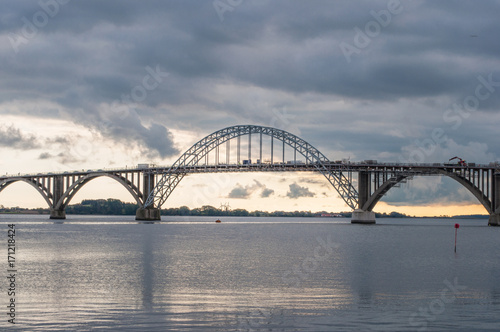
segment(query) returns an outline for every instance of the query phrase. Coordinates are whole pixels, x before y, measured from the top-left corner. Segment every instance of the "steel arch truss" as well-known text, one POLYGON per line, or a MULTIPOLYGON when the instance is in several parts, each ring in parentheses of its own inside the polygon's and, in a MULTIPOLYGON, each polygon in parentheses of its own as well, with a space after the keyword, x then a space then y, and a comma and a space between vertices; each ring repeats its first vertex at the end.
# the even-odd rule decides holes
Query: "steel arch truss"
POLYGON ((315 169, 325 176, 343 199, 347 205, 353 209, 357 207, 358 194, 350 180, 345 174, 349 172, 344 166, 339 165, 337 169, 326 168, 330 161, 322 153, 309 143, 297 136, 286 131, 270 127, 247 125, 239 125, 222 129, 207 136, 196 143, 190 148, 164 173, 147 199, 143 208, 161 208, 172 192, 186 174, 186 168, 198 165, 201 160, 210 152, 219 146, 232 139, 247 135, 257 134, 269 136, 278 140, 291 147, 305 158, 307 163, 315 165, 315 169))

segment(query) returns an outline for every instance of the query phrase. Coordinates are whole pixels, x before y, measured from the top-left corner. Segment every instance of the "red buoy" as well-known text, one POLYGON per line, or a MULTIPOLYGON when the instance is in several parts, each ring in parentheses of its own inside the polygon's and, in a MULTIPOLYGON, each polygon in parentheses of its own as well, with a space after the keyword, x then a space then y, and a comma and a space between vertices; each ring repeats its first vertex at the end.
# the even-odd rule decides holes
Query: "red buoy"
POLYGON ((454 226, 455 230, 455 248, 454 250, 456 254, 456 250, 457 236, 457 231, 460 226, 457 222, 454 226))
POLYGON ((457 222, 454 227, 455 227, 457 230, 460 226, 457 222))

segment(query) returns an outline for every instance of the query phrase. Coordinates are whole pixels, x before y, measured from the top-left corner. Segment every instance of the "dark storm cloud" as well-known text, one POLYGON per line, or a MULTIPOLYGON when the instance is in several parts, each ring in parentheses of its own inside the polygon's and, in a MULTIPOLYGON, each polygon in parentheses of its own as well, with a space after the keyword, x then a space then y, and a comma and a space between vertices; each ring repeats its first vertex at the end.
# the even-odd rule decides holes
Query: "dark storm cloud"
MULTIPOLYGON (((105 56, 116 54, 118 64, 125 62, 133 66, 160 63, 171 72, 181 77, 231 77, 270 87, 295 91, 311 91, 352 95, 371 98, 384 98, 383 91, 390 95, 439 93, 444 87, 455 88, 457 71, 446 71, 443 65, 451 67, 452 63, 438 59, 424 63, 418 58, 397 59, 400 54, 407 55, 408 47, 399 47, 410 39, 425 40, 420 43, 419 53, 425 54, 426 50, 435 49, 444 53, 468 50, 467 45, 456 31, 461 16, 470 13, 469 8, 447 8, 446 17, 452 17, 446 23, 440 23, 445 9, 432 5, 408 8, 406 12, 394 17, 390 25, 377 38, 391 49, 390 54, 377 47, 375 39, 373 50, 365 57, 359 55, 360 62, 346 67, 344 57, 337 48, 340 40, 349 40, 355 26, 362 26, 373 18, 369 15, 370 11, 385 10, 387 1, 346 3, 316 2, 313 6, 307 3, 273 2, 248 3, 237 8, 231 15, 232 19, 223 24, 214 19, 216 13, 211 3, 177 2, 119 2, 75 2, 60 7, 60 12, 39 32, 41 38, 48 38, 54 33, 62 34, 57 38, 92 37, 87 42, 98 55, 112 67, 112 59, 105 56), (404 38, 398 38, 406 27, 406 21, 414 22, 418 16, 418 22, 407 24, 413 28, 404 38), (428 34, 434 25, 440 32, 439 38, 430 39, 428 34), (277 40, 279 48, 269 49, 277 40), (375 81, 383 83, 378 85, 370 85, 375 81), (372 89, 362 89, 365 84, 372 89), (323 41, 315 46, 314 41, 323 41)), ((34 6, 7 14, 11 33, 16 31, 15 17, 27 17, 41 8, 34 6)), ((485 31, 495 23, 481 17, 482 26, 485 31)), ((468 27, 478 22, 478 17, 465 23, 468 27)), ((74 42, 68 42, 70 51, 76 46, 74 42)), ((474 3, 477 15, 483 14, 474 3)), ((461 21, 460 31, 467 29, 461 21)), ((91 51, 83 49, 83 54, 91 51)))
MULTIPOLYGON (((478 76, 486 77, 499 68, 500 45, 497 41, 499 3, 494 1, 468 2, 427 2, 402 0, 397 14, 386 16, 389 1, 318 1, 312 2, 286 1, 246 1, 225 13, 222 23, 212 1, 182 1, 72 1, 57 8, 57 13, 14 51, 11 38, 22 38, 26 20, 32 24, 35 13, 45 10, 38 2, 14 2, 0 12, 0 36, 4 42, 0 50, 2 61, 0 85, 0 103, 13 103, 19 100, 41 103, 40 108, 21 108, 20 112, 31 116, 71 119, 121 143, 135 143, 142 149, 165 158, 178 153, 170 129, 184 129, 211 132, 237 122, 282 126, 272 113, 274 109, 287 106, 296 113, 292 125, 301 130, 314 145, 325 144, 320 150, 342 150, 361 159, 385 158, 392 159, 421 134, 426 137, 431 129, 420 129, 429 126, 444 127, 443 114, 454 103, 474 94, 478 76), (340 46, 343 42, 355 46, 356 27, 363 31, 369 22, 378 23, 376 16, 386 21, 375 36, 348 61, 340 46), (153 89, 130 105, 122 98, 144 84, 148 66, 169 74, 153 89), (320 98, 324 104, 344 102, 343 110, 323 106, 321 117, 308 108, 320 98), (116 103, 133 110, 124 118, 109 115, 116 103), (414 124, 407 124, 407 116, 415 119, 414 124), (390 126, 402 129, 397 133, 391 132, 390 126), (334 134, 335 127, 343 129, 334 134)), ((488 112, 496 116, 500 106, 500 87, 495 86, 489 97, 479 103, 477 113, 488 112)), ((467 133, 468 142, 484 140, 493 149, 495 128, 474 135, 467 133)), ((466 139, 457 131, 449 131, 448 135, 456 142, 466 139)), ((462 130, 470 126, 481 127, 465 119, 462 130)), ((500 82, 500 73, 495 73, 493 81, 500 82)), ((54 4, 56 0, 46 0, 41 2, 54 4)), ((496 117, 489 121, 499 124, 496 117)), ((6 108, 0 112, 13 113, 6 108)))

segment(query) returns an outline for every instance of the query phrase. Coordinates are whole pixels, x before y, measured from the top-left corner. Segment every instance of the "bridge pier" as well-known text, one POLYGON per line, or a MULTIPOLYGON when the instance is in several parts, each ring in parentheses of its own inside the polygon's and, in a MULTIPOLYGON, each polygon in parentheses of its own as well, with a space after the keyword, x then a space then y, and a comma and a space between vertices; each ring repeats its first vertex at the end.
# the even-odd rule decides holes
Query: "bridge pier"
POLYGON ((63 176, 59 175, 58 176, 54 176, 51 190, 53 197, 53 205, 50 209, 50 219, 66 219, 65 209, 58 206, 64 194, 64 181, 63 176))
POLYGON ((50 219, 66 219, 66 215, 65 210, 59 210, 51 209, 50 212, 50 219))
MULTIPOLYGON (((159 208, 149 207, 145 208, 141 206, 136 212, 136 220, 150 221, 154 221, 161 220, 161 212, 159 208)), ((142 200, 145 203, 148 197, 154 190, 156 182, 154 173, 144 172, 143 177, 143 182, 142 191, 143 195, 142 200)))
POLYGON ((363 207, 370 197, 370 193, 371 189, 370 187, 371 183, 370 178, 371 180, 370 173, 366 171, 360 171, 358 174, 358 204, 359 208, 353 211, 351 221, 352 224, 376 224, 374 211, 363 210, 363 207))
POLYGON ((500 214, 496 213, 494 213, 490 215, 488 223, 488 226, 500 226, 500 214))
POLYGON ((351 221, 352 224, 375 224, 376 222, 375 217, 375 213, 372 211, 365 211, 360 209, 356 209, 358 210, 353 211, 351 221))
POLYGON ((492 189, 491 207, 492 212, 489 217, 488 226, 500 226, 500 172, 494 172, 491 185, 492 189))
POLYGON ((136 220, 153 221, 161 220, 161 218, 160 209, 156 208, 144 208, 140 207, 136 212, 136 220))

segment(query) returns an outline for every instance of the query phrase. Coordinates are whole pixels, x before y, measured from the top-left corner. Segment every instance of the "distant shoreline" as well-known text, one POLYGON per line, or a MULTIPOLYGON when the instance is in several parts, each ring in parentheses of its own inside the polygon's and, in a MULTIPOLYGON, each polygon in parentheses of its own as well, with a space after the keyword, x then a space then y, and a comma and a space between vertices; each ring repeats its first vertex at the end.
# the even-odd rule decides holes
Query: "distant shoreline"
MULTIPOLYGON (((161 216, 199 216, 222 217, 302 217, 328 219, 343 218, 351 218, 353 212, 337 212, 319 211, 315 212, 307 211, 276 211, 272 212, 262 211, 248 211, 244 209, 221 209, 208 205, 198 208, 190 209, 187 205, 175 208, 161 209, 161 216)), ((66 215, 112 215, 116 216, 125 215, 134 215, 139 207, 136 203, 128 203, 115 199, 99 199, 95 200, 84 200, 78 204, 69 205, 66 209, 66 215)), ((487 219, 490 215, 480 215, 476 214, 472 215, 438 216, 429 216, 421 217, 411 216, 397 212, 385 213, 379 213, 375 212, 375 218, 424 218, 447 219, 487 219)), ((0 214, 50 215, 50 210, 47 208, 26 209, 17 207, 13 208, 6 208, 0 205, 0 214)))
MULTIPOLYGON (((295 218, 307 218, 328 219, 332 219, 349 218, 352 216, 328 217, 324 217, 312 215, 313 216, 297 216, 289 215, 291 216, 269 215, 258 215, 260 216, 252 215, 243 216, 229 215, 196 215, 166 214, 161 213, 161 216, 194 217, 239 217, 276 218, 280 217, 295 218)), ((385 215, 379 216, 376 212, 376 218, 381 219, 388 218, 386 219, 396 218, 419 219, 426 219, 430 218, 435 219, 487 219, 490 217, 487 215, 468 215, 446 216, 400 216, 396 217, 385 215)), ((5 212, 0 211, 0 215, 50 215, 49 211, 41 213, 31 211, 27 211, 5 212)), ((82 214, 78 214, 75 213, 66 215, 70 216, 132 216, 136 214, 104 214, 100 213, 82 214)))

